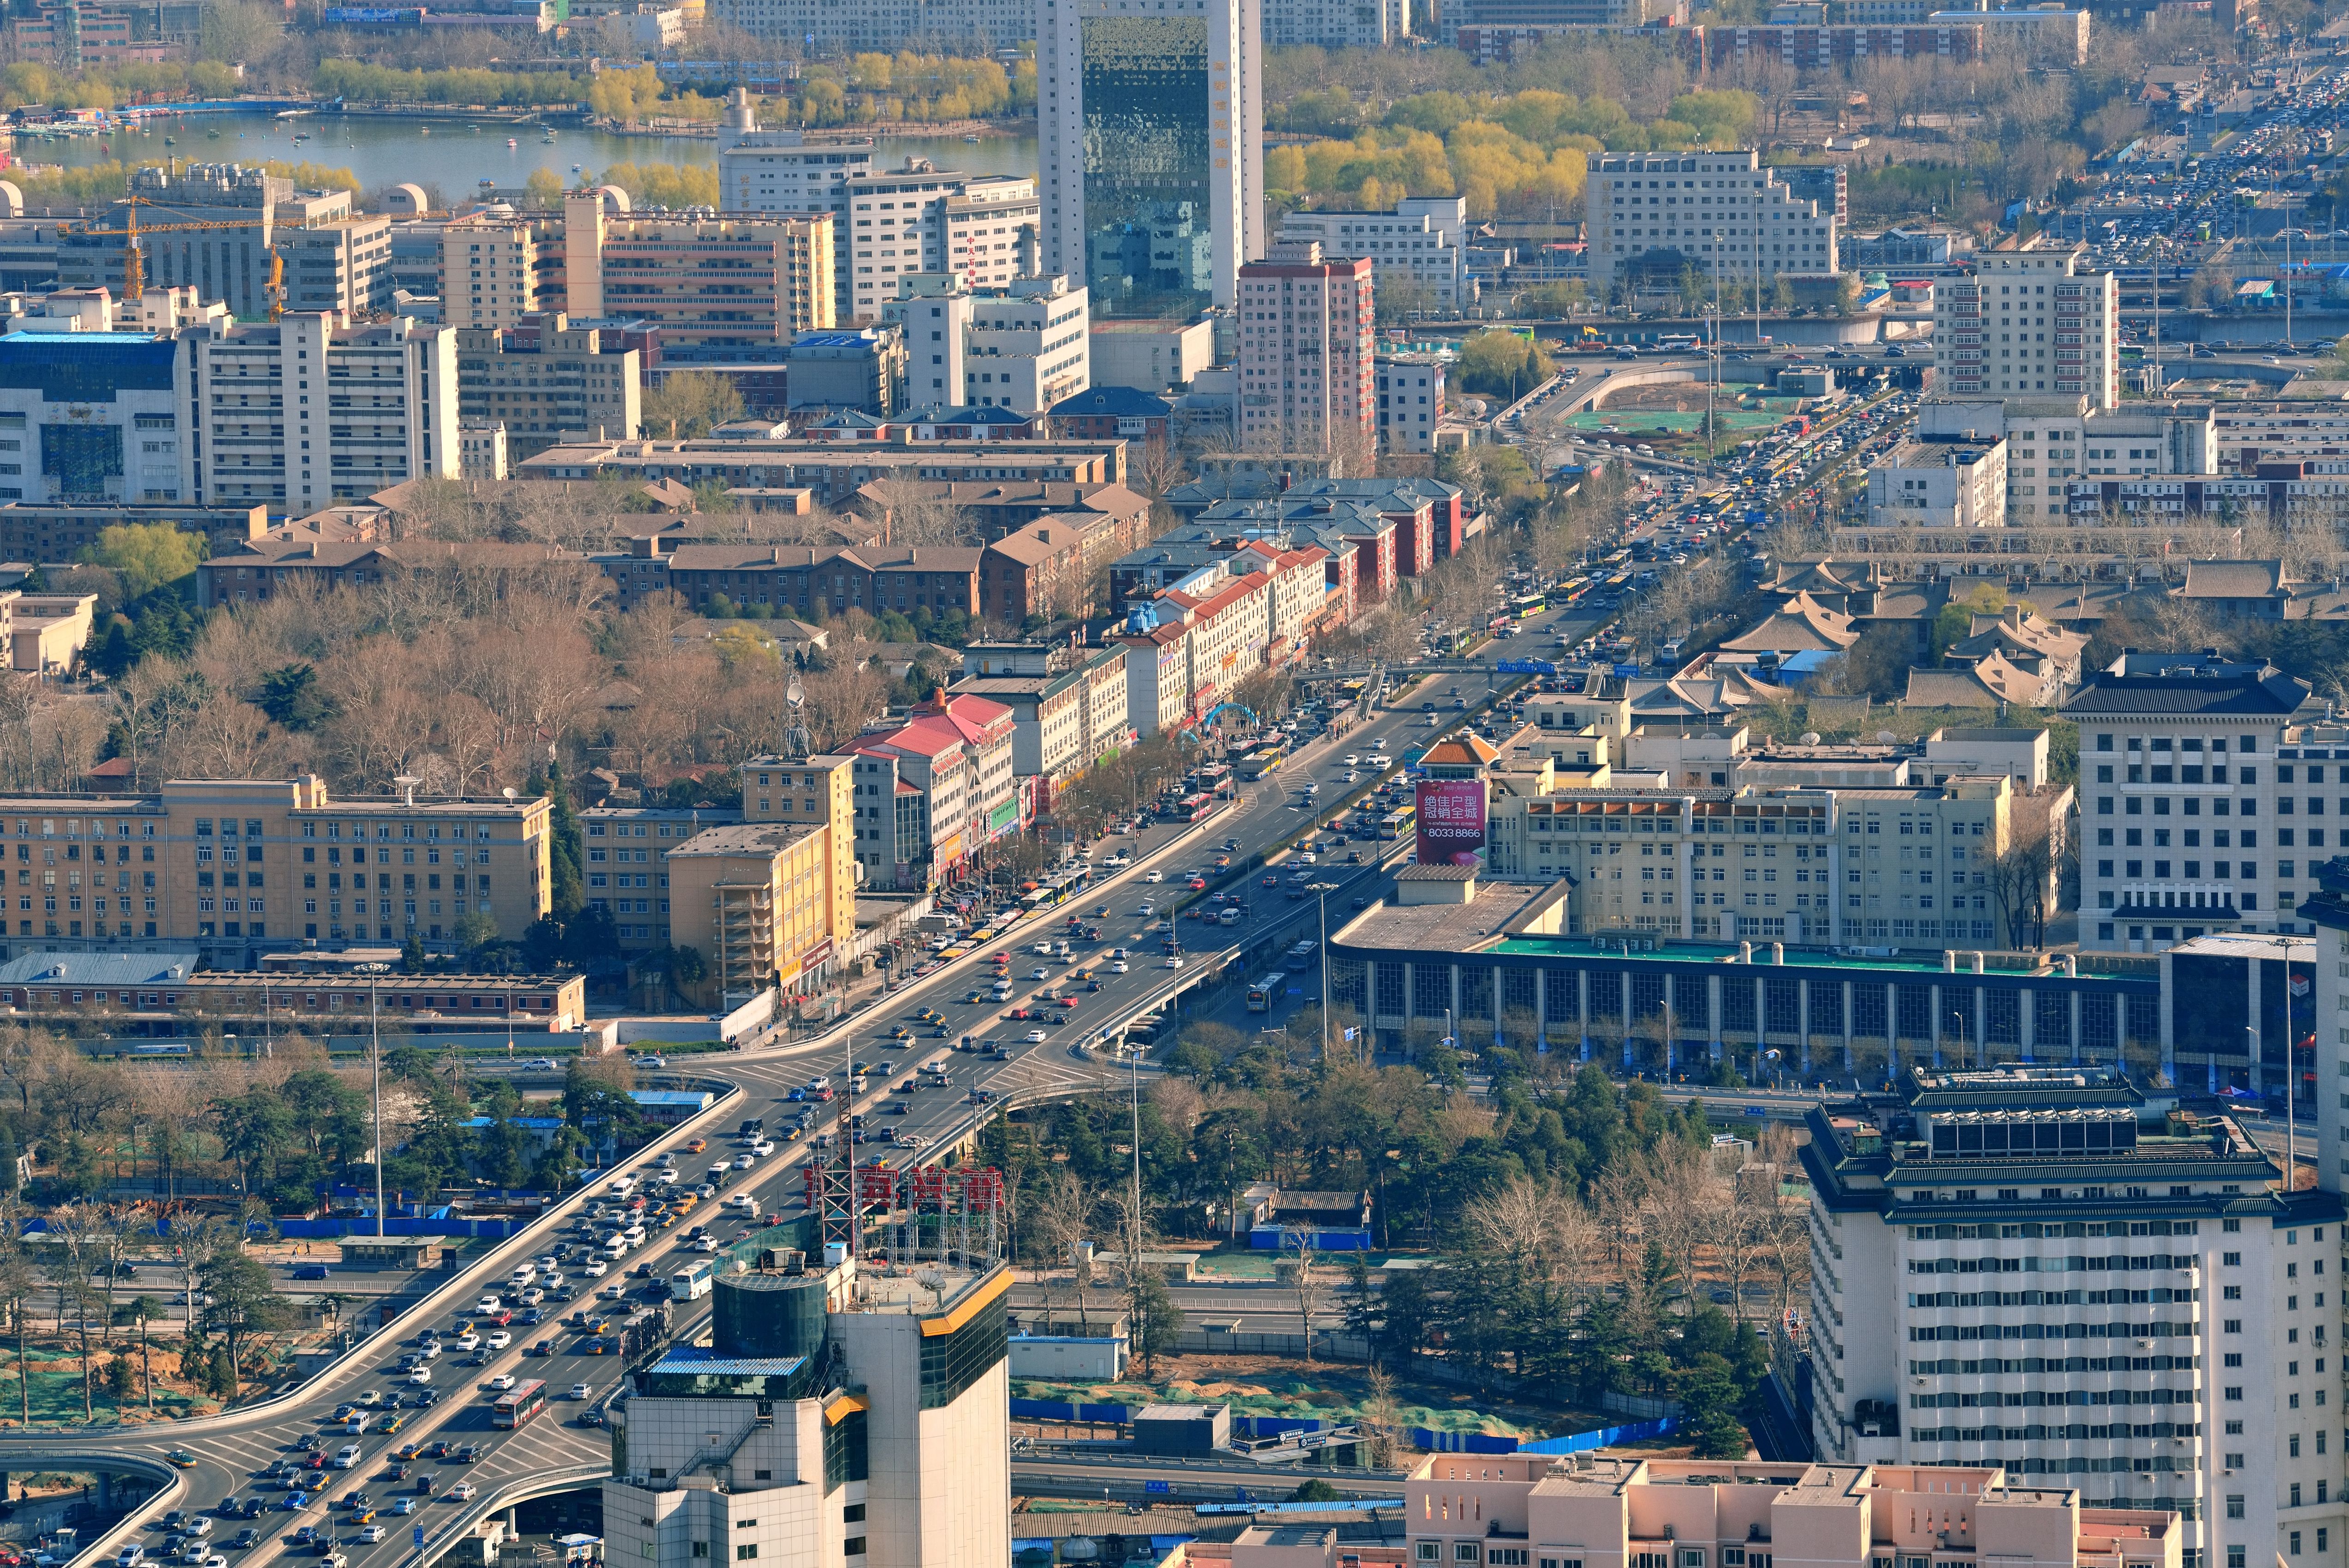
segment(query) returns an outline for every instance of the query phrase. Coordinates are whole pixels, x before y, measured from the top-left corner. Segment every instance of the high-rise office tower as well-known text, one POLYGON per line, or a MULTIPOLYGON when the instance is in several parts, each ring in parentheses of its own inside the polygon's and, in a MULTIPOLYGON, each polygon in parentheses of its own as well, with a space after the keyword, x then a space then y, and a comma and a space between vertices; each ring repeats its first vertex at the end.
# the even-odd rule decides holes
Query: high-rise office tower
POLYGON ((1166 0, 1167 9, 1143 12, 1140 0, 1037 0, 1044 272, 1084 279, 1098 309, 1112 315, 1186 315, 1207 305, 1233 306, 1240 265, 1263 253, 1259 0, 1166 0))
MULTIPOLYGON (((777 1558, 802 1568, 999 1568, 1009 1559, 1006 1297, 1010 1277, 1001 1266, 940 1262, 916 1271, 862 1265, 837 1243, 823 1264, 782 1253, 778 1269, 716 1274, 711 1346, 674 1346, 632 1377, 632 1395, 613 1426, 613 1470, 603 1490, 612 1559, 665 1568, 777 1558)), ((695 1262, 675 1277, 709 1280, 709 1263, 695 1262)))

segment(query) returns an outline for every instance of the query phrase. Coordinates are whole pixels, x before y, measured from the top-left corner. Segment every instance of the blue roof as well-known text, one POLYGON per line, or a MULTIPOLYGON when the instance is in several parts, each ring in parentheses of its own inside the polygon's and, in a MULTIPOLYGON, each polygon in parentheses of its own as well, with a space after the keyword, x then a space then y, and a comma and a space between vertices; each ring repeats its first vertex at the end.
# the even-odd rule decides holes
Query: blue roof
POLYGON ((713 1096, 707 1091, 639 1091, 631 1092, 631 1097, 637 1105, 648 1106, 682 1106, 703 1108, 712 1103, 713 1096))
POLYGON ((818 332, 801 333, 793 341, 792 347, 837 347, 841 348, 868 346, 877 341, 876 336, 870 332, 818 332))
POLYGON ((1053 405, 1047 412, 1055 417, 1088 415, 1164 419, 1171 414, 1171 405, 1164 399, 1138 389, 1121 386, 1099 386, 1073 395, 1053 405))
POLYGON ((808 1365, 806 1357, 723 1357, 711 1349, 698 1346, 672 1346, 648 1371, 654 1375, 777 1376, 788 1376, 808 1365))
MULTIPOLYGON (((551 1131, 558 1129, 564 1125, 562 1117, 516 1116, 508 1118, 510 1125, 533 1131, 551 1131)), ((485 1128, 492 1125, 492 1118, 486 1116, 478 1116, 468 1119, 463 1125, 470 1128, 485 1128)))
POLYGON ((199 967, 199 954, 191 952, 113 953, 34 952, 0 965, 0 985, 46 984, 72 987, 132 986, 167 983, 188 979, 199 967))

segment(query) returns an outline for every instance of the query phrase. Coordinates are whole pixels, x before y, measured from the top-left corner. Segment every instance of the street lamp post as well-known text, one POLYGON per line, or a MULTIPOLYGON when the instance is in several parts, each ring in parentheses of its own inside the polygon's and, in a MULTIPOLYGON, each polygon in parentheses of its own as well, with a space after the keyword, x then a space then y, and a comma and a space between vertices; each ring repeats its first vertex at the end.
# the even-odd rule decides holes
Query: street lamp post
POLYGON ((375 962, 356 966, 368 976, 370 994, 371 1082, 377 1210, 377 1237, 386 1236, 385 1184, 384 1175, 385 1140, 381 1109, 380 1075, 381 1060, 378 989, 379 976, 388 969, 388 964, 375 962))

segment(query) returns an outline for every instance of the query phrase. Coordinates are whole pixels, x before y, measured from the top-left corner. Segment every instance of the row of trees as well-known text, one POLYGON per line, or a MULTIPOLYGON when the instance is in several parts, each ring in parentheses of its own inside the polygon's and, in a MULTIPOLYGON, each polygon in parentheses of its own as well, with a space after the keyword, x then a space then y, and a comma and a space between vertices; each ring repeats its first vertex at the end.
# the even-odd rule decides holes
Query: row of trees
MULTIPOLYGON (((82 1201, 136 1188, 171 1202, 186 1194, 230 1190, 260 1200, 265 1212, 307 1212, 328 1187, 372 1184, 375 1136, 365 1066, 330 1061, 319 1041, 296 1032, 231 1042, 217 1028, 205 1032, 201 1070, 181 1064, 91 1059, 74 1041, 16 1024, 0 1034, 0 1154, 9 1158, 0 1181, 14 1187, 16 1155, 33 1152, 39 1175, 28 1196, 39 1201, 82 1201)), ((576 1060, 567 1074, 561 1105, 564 1126, 549 1142, 519 1126, 524 1105, 508 1082, 469 1078, 462 1056, 411 1043, 396 1044, 385 1054, 383 1105, 386 1184, 393 1190, 429 1195, 477 1176, 502 1187, 563 1191, 593 1146, 634 1140, 645 1125, 629 1094, 635 1084, 626 1058, 576 1060)))
MULTIPOLYGON (((1008 1173, 1018 1253, 1049 1272, 1065 1268, 1084 1241, 1134 1258, 1160 1237, 1224 1234, 1248 1185, 1372 1193, 1375 1242, 1434 1248, 1431 1268, 1390 1272, 1379 1285, 1357 1259, 1341 1288, 1301 1237, 1284 1243, 1297 1263, 1300 1325, 1326 1329, 1336 1313, 1389 1373, 1408 1376, 1423 1358, 1440 1359, 1485 1387, 1553 1388, 1587 1404, 1611 1391, 1682 1398, 1706 1455, 1744 1452, 1736 1419, 1756 1395, 1765 1354, 1753 1324, 1775 1319, 1806 1287, 1808 1246, 1801 1206, 1782 1204, 1773 1161, 1791 1158, 1790 1143, 1774 1136, 1743 1177, 1717 1147, 1705 1113, 1668 1107, 1651 1084, 1618 1087, 1601 1070, 1547 1064, 1537 1076, 1495 1070, 1494 1091, 1481 1099, 1461 1090, 1457 1060, 1381 1070, 1311 1049, 1319 1020, 1309 1009, 1280 1035, 1248 1039, 1218 1025, 1193 1025, 1169 1061, 1174 1072, 1138 1102, 1112 1094, 998 1120, 982 1134, 981 1158, 1008 1173)), ((1114 1303, 1133 1314, 1138 1355, 1169 1349, 1182 1326, 1148 1272, 1120 1262, 1104 1302, 1087 1270, 1071 1270, 1065 1287, 1080 1317, 1114 1303)))

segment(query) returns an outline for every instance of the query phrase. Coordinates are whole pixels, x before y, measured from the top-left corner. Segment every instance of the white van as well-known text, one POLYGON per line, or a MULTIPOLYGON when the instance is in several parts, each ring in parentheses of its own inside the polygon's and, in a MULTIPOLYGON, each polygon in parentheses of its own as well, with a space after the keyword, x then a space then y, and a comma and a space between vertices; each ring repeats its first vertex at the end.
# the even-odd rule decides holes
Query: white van
POLYGON ((633 1192, 637 1184, 637 1180, 635 1177, 626 1174, 614 1178, 607 1189, 614 1194, 623 1198, 633 1192))
POLYGON ((750 1194, 739 1192, 729 1197, 725 1201, 729 1207, 736 1210, 746 1217, 756 1218, 761 1211, 759 1200, 750 1194))
POLYGON ((615 1234, 604 1242, 601 1250, 605 1257, 616 1262, 625 1257, 629 1247, 624 1236, 615 1234))

